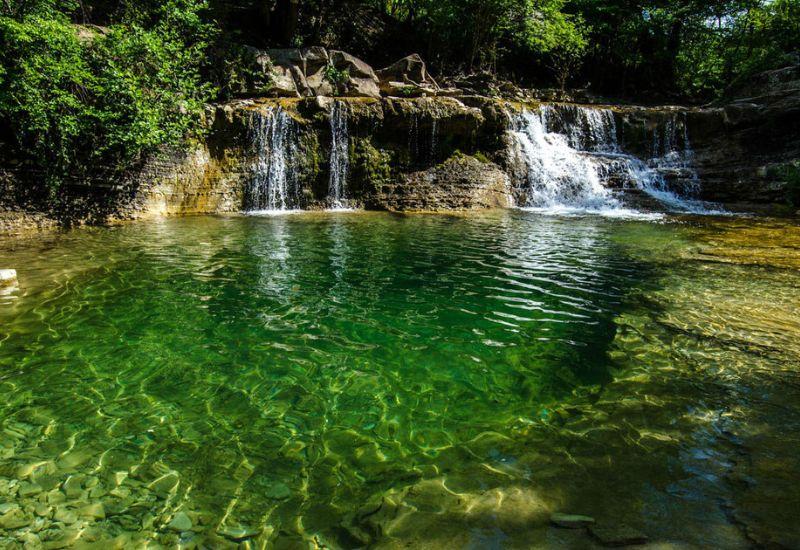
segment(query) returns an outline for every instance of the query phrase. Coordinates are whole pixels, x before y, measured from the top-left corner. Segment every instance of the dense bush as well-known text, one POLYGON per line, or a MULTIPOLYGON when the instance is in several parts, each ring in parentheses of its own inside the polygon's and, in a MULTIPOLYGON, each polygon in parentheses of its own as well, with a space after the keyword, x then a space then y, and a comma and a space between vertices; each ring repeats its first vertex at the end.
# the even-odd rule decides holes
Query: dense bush
POLYGON ((67 177, 81 177, 97 172, 99 166, 111 171, 124 170, 147 153, 162 145, 178 143, 197 129, 203 104, 210 96, 210 86, 202 82, 200 71, 211 30, 200 18, 202 2, 191 0, 172 0, 160 6, 154 23, 148 30, 135 23, 103 29, 72 24, 62 12, 52 11, 52 4, 47 2, 39 13, 22 13, 14 17, 0 17, 0 115, 6 130, 16 142, 18 153, 41 169, 50 186, 56 186, 67 177))

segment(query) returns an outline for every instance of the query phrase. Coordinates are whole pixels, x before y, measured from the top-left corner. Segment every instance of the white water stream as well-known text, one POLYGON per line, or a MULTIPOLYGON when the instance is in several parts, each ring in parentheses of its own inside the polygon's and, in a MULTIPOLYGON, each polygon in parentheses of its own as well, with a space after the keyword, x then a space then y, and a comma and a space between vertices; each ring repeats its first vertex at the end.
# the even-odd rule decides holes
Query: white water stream
POLYGON ((719 213, 689 196, 683 196, 670 189, 663 173, 669 170, 690 172, 692 155, 688 135, 684 134, 680 144, 676 136, 678 126, 674 118, 669 119, 662 133, 658 130, 654 133, 652 158, 645 161, 623 152, 619 144, 614 114, 611 110, 571 106, 543 106, 536 110, 525 110, 514 117, 511 130, 516 155, 526 168, 520 204, 523 208, 552 213, 596 213, 614 216, 649 217, 653 214, 644 214, 625 207, 618 192, 612 189, 609 183, 614 181, 618 187, 640 191, 659 201, 667 210, 696 213, 719 213))
POLYGON ((331 111, 330 124, 332 138, 330 162, 330 173, 328 197, 328 202, 333 209, 347 209, 347 182, 349 171, 349 136, 347 118, 347 105, 340 101, 336 101, 331 111))
POLYGON ((245 197, 246 211, 256 214, 265 214, 287 212, 298 208, 298 181, 295 158, 297 152, 294 122, 284 109, 271 107, 263 112, 253 112, 251 124, 251 144, 256 153, 256 159, 252 169, 252 176, 245 197))

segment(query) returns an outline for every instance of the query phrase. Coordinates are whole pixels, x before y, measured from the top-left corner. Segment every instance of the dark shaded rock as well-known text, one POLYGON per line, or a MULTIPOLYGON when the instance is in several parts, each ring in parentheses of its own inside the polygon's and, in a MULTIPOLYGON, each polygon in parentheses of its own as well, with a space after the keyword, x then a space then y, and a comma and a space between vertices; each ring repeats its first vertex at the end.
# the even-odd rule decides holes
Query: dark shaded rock
POLYGON ((346 78, 342 85, 341 95, 349 97, 367 97, 380 98, 380 91, 376 74, 370 66, 361 60, 347 53, 340 51, 330 51, 330 62, 339 72, 346 75, 346 78))
POLYGON ((646 535, 624 524, 612 526, 594 525, 589 527, 590 534, 599 542, 604 546, 615 547, 642 545, 647 543, 649 539, 646 535))
POLYGON ((380 90, 384 95, 392 97, 414 97, 444 95, 450 97, 461 95, 461 91, 454 88, 443 90, 432 76, 428 73, 426 64, 418 54, 412 54, 377 72, 380 83, 380 90))

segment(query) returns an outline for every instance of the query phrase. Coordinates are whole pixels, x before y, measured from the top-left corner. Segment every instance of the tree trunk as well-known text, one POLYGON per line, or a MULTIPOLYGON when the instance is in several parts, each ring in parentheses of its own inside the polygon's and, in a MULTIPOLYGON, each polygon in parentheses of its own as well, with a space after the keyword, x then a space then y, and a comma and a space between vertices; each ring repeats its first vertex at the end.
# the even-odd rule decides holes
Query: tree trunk
POLYGON ((262 42, 266 45, 271 39, 283 46, 291 46, 297 30, 299 15, 300 0, 278 0, 274 2, 265 1, 260 3, 260 8, 261 28, 263 29, 262 42))

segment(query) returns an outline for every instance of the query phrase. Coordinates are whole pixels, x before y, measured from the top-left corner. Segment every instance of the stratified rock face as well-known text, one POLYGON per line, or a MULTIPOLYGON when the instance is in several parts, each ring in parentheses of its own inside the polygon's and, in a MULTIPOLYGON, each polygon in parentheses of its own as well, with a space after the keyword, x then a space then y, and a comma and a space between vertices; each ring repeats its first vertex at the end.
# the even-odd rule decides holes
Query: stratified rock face
POLYGON ((128 184, 130 203, 119 210, 123 218, 281 208, 318 209, 329 206, 333 139, 331 119, 336 108, 347 125, 346 147, 336 152, 347 155, 348 168, 342 190, 349 206, 394 210, 433 210, 507 207, 512 205, 508 195, 508 179, 500 167, 489 159, 503 160, 504 108, 490 101, 469 106, 453 98, 382 99, 317 99, 245 100, 218 106, 209 117, 210 130, 206 141, 187 151, 152 159, 128 184), (261 194, 270 193, 270 184, 286 180, 288 201, 252 203, 252 185, 259 185, 261 194), (256 134, 260 131, 275 132, 270 126, 279 119, 289 126, 279 144, 256 134), (286 148, 282 157, 269 150, 278 146, 286 148))
POLYGON ((482 162, 471 156, 456 156, 430 169, 405 175, 397 181, 383 186, 369 199, 373 206, 392 211, 431 211, 506 208, 513 206, 508 177, 499 166, 493 163, 482 162))
MULTIPOLYGON (((210 107, 206 113, 207 137, 182 149, 154 156, 124 181, 66 182, 55 210, 51 199, 30 193, 38 176, 13 162, 0 171, 0 233, 20 232, 64 223, 103 223, 114 219, 282 208, 318 209, 345 202, 347 206, 403 211, 489 208, 513 206, 508 183, 522 180, 526 169, 515 156, 510 130, 520 109, 540 109, 540 103, 526 104, 478 96, 446 97, 440 88, 428 97, 379 97, 378 77, 367 64, 343 52, 309 49, 253 51, 258 64, 272 80, 271 94, 290 97, 240 100, 210 107), (274 191, 274 182, 285 182, 291 196, 278 202, 252 199, 274 191), (329 74, 331 67, 348 78, 332 83, 329 74), (281 129, 277 134, 273 122, 280 121, 281 129), (330 195, 334 180, 337 196, 330 195)), ((634 155, 663 176, 678 193, 748 211, 758 205, 800 203, 800 86, 799 69, 764 78, 776 85, 748 99, 717 108, 645 107, 610 107, 603 110, 618 140, 619 151, 634 155)), ((396 82, 419 90, 435 85, 419 56, 411 56, 379 72, 382 83, 396 82)), ((593 135, 584 120, 567 115, 587 109, 562 105, 549 107, 559 112, 567 127, 558 130, 593 135)), ((608 177, 604 185, 625 189, 625 179, 608 177)), ((618 159, 611 153, 606 160, 610 167, 618 159)))
POLYGON ((646 159, 650 154, 668 120, 677 120, 676 132, 685 134, 692 151, 692 166, 698 181, 699 198, 727 204, 734 209, 747 209, 767 204, 788 204, 793 193, 791 177, 800 174, 800 67, 790 67, 776 71, 771 71, 756 78, 738 93, 751 96, 720 107, 708 108, 689 108, 671 107, 653 108, 627 107, 617 109, 625 149, 646 159))
POLYGON ((778 89, 764 90, 762 95, 737 101, 722 108, 691 111, 688 115, 689 130, 695 146, 695 164, 702 183, 702 196, 730 203, 786 203, 792 191, 790 176, 797 173, 800 160, 800 77, 791 88, 786 82, 779 83, 778 89))

